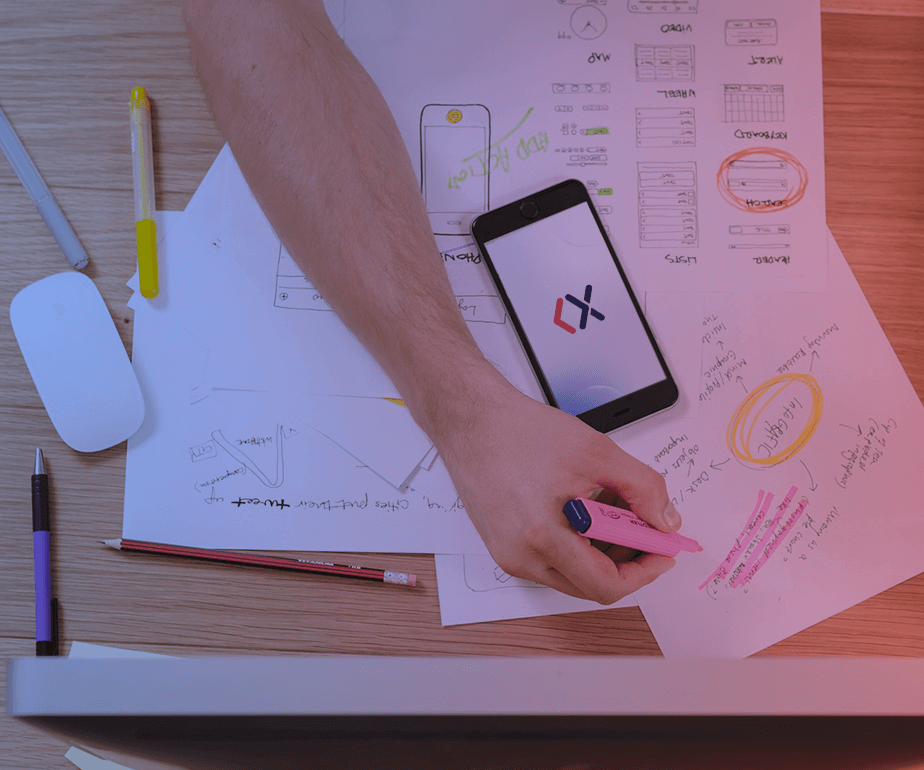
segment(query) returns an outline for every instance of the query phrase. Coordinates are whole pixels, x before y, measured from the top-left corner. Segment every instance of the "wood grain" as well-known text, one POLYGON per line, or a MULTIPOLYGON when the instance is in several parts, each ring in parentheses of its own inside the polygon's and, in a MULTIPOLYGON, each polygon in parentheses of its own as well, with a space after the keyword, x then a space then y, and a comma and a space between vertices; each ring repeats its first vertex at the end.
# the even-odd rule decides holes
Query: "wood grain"
POLYGON ((876 0, 821 0, 822 13, 847 13, 873 15, 912 16, 924 16, 924 0, 887 0, 883 2, 876 0))
MULTIPOLYGON (((395 554, 341 555, 335 560, 407 569, 420 575, 420 587, 413 589, 118 553, 99 546, 95 539, 119 535, 124 487, 125 445, 90 456, 72 452, 56 435, 35 392, 4 313, 0 313, 0 545, 1 574, 0 659, 33 652, 32 574, 28 490, 35 445, 43 446, 53 484, 55 579, 61 602, 63 638, 182 653, 194 652, 550 655, 567 653, 659 655, 659 650, 639 610, 623 609, 447 628, 440 626, 433 557, 395 554)), ((129 349, 133 325, 125 283, 135 269, 127 101, 131 87, 143 83, 153 97, 158 201, 162 209, 183 209, 222 145, 190 63, 178 3, 169 0, 56 2, 0 0, 0 101, 91 256, 90 276, 98 285, 129 349)), ((924 397, 924 272, 919 233, 924 217, 924 79, 924 0, 824 0, 822 16, 828 222, 919 395, 924 397)), ((772 647, 762 655, 924 655, 924 576, 919 576, 772 647)), ((20 287, 68 267, 8 165, 0 160, 0 305, 6 307, 20 287)), ((3 716, 0 720, 0 755, 4 768, 67 768, 61 745, 3 716)))

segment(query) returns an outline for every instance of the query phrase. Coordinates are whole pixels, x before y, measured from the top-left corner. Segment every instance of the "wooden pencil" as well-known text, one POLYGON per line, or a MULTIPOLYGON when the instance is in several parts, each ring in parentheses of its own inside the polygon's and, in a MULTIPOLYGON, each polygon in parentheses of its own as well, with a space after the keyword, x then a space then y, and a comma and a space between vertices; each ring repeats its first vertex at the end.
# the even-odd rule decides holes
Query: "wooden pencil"
POLYGON ((314 560, 266 556, 264 555, 189 547, 123 539, 113 539, 97 541, 117 550, 185 557, 219 562, 323 574, 389 583, 414 587, 416 583, 416 575, 411 573, 362 567, 353 565, 342 565, 314 560))

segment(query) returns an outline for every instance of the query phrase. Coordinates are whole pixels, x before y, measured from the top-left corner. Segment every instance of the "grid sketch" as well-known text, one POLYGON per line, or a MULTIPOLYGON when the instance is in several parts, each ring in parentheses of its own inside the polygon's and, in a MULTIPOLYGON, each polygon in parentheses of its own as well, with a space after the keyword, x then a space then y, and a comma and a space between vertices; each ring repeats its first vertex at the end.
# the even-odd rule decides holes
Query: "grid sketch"
POLYGON ((781 122, 785 120, 784 105, 784 94, 782 85, 757 85, 725 84, 725 122, 781 122))

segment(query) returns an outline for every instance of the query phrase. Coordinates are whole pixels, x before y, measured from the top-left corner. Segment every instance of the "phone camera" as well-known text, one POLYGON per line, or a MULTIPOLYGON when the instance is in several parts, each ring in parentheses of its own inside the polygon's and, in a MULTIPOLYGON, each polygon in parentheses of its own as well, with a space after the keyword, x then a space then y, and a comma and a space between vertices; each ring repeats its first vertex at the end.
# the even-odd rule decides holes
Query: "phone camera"
POLYGON ((532 201, 525 201, 520 204, 519 211, 524 218, 531 219, 535 219, 539 214, 539 209, 536 203, 532 201))

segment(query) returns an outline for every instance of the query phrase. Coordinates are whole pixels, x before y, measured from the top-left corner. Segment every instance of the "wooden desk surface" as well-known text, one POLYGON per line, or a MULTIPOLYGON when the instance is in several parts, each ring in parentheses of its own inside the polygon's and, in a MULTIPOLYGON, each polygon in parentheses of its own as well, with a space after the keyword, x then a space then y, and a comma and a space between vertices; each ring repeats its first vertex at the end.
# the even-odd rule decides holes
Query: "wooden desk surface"
MULTIPOLYGON (((44 411, 14 339, 6 310, 15 292, 31 282, 68 268, 61 254, 7 163, 0 160, 0 485, 0 657, 33 654, 33 587, 28 485, 36 446, 42 446, 53 486, 54 536, 53 556, 64 638, 178 654, 241 651, 260 653, 479 654, 660 654, 638 608, 446 628, 440 627, 433 557, 389 555, 365 559, 370 564, 409 567, 421 577, 415 592, 321 577, 311 578, 148 557, 133 558, 100 548, 95 539, 120 535, 126 445, 91 455, 76 454, 61 442, 44 411)), ((92 258, 87 273, 99 287, 130 351, 133 329, 125 283, 134 271, 132 175, 128 147, 127 100, 131 87, 143 82, 156 101, 154 117, 158 206, 170 210, 182 210, 222 145, 190 63, 178 1, 152 0, 140 3, 92 0, 76 3, 0 0, 0 101, 92 258)), ((924 260, 920 257, 924 198, 924 0, 822 0, 828 222, 919 395, 924 395, 924 260)), ((766 650, 766 655, 924 655, 924 574, 766 650)), ((0 715, 0 755, 6 768, 69 768, 61 744, 0 715)))

